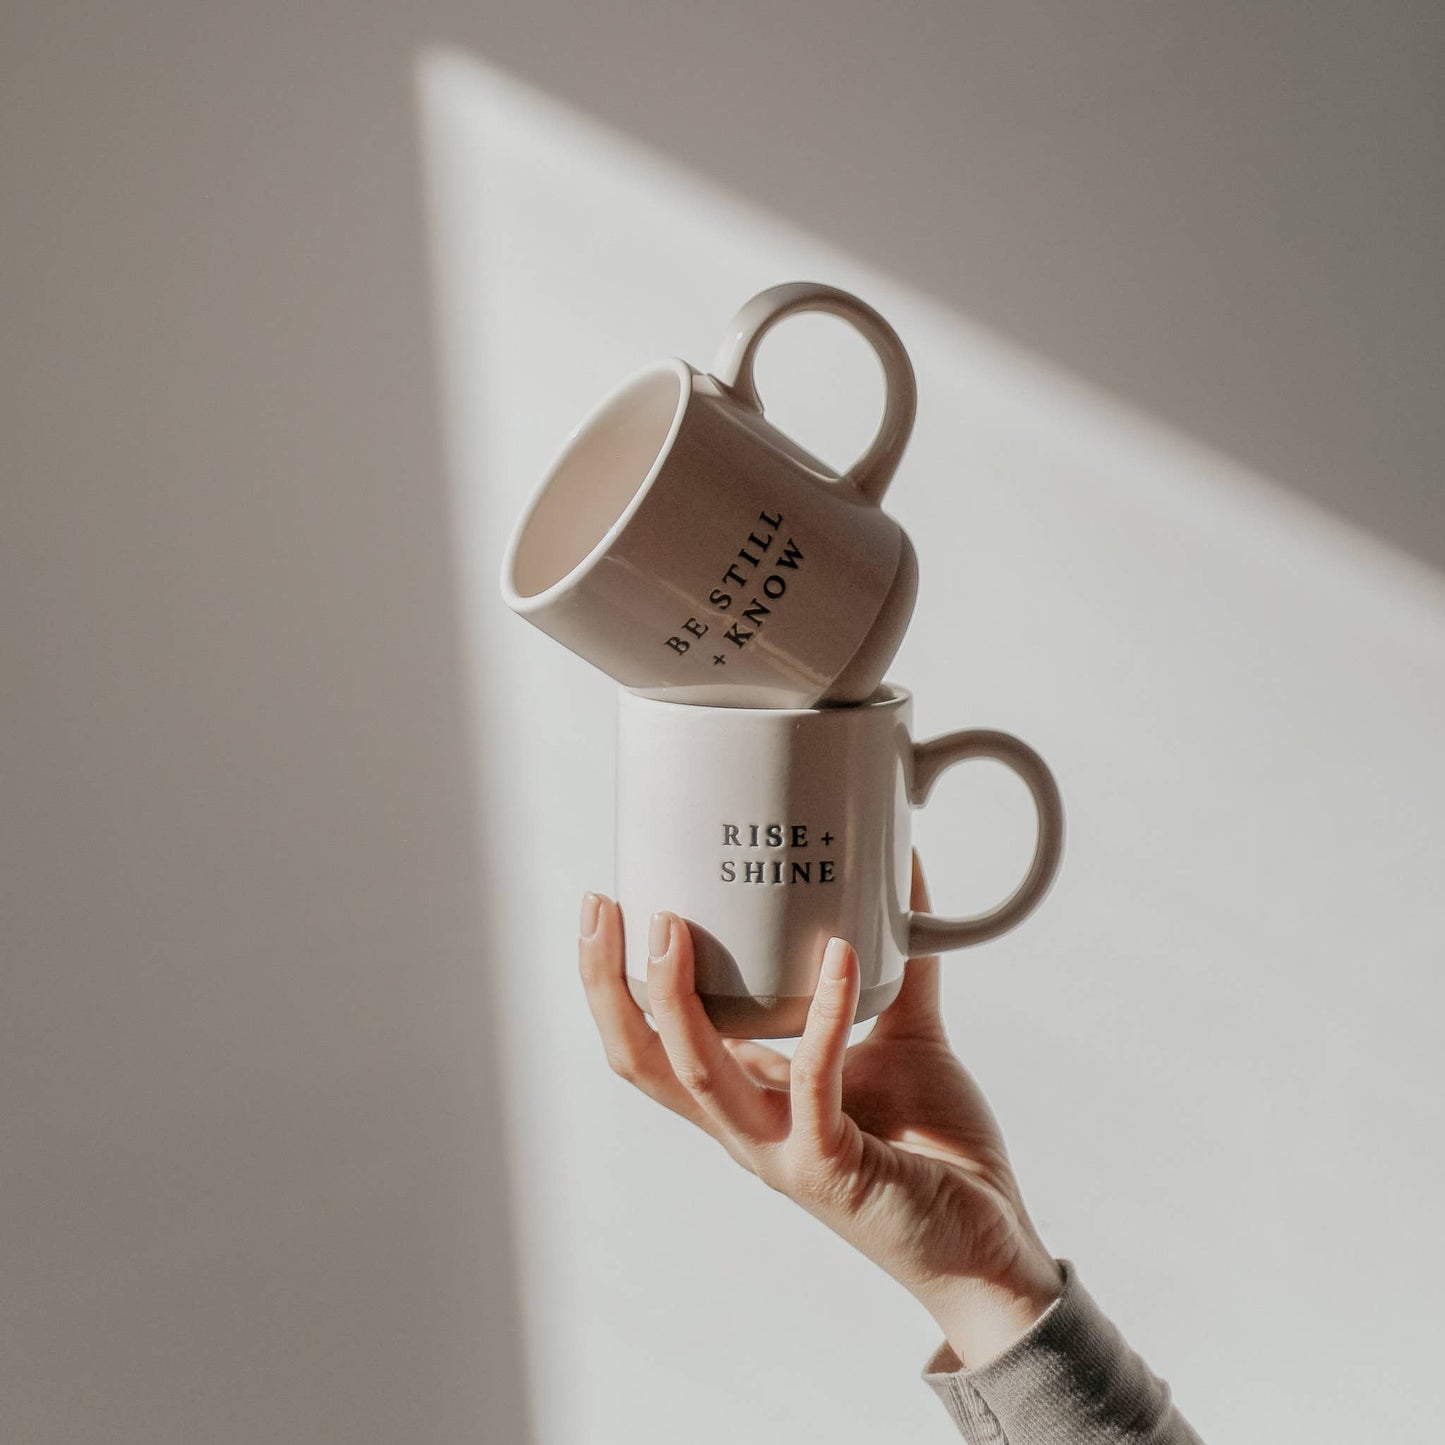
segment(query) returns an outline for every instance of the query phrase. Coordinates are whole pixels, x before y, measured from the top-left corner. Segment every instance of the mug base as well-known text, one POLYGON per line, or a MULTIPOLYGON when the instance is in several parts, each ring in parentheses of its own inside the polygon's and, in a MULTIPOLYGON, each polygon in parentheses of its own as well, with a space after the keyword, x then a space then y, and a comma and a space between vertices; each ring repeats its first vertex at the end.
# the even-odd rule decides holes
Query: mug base
MULTIPOLYGON (((812 995, 785 995, 760 997, 699 993, 705 1012, 721 1036, 754 1039, 798 1038, 803 1032, 812 995)), ((861 990, 854 1022, 860 1023, 876 1016, 890 1004, 900 991, 904 977, 901 973, 896 979, 861 990)), ((625 981, 634 1000, 650 1016, 646 985, 629 974, 625 981)))

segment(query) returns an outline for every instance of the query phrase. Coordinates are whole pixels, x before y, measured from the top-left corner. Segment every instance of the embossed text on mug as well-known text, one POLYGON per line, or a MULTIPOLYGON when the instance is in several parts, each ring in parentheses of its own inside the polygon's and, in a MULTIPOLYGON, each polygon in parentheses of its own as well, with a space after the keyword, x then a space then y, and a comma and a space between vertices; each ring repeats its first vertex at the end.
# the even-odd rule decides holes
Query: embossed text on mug
POLYGON ((807 823, 722 823, 723 846, 727 849, 754 850, 788 850, 788 857, 764 859, 725 857, 721 860, 719 877, 721 882, 767 885, 830 884, 836 882, 836 860, 832 857, 796 857, 796 853, 809 853, 814 846, 830 850, 836 836, 829 830, 811 830, 807 823))
MULTIPOLYGON (((720 585, 712 589, 708 601, 720 612, 730 612, 736 603, 747 597, 736 617, 718 635, 717 646, 725 642, 739 649, 745 647, 765 624, 778 600, 785 595, 789 582, 783 571, 797 572, 805 556, 791 535, 773 549, 784 520, 781 512, 774 515, 764 510, 720 579, 720 585), (768 572, 759 580, 759 573, 766 568, 768 572)), ((725 620, 710 624, 690 615, 675 634, 665 639, 665 645, 681 656, 716 627, 723 627, 725 620)), ((729 654, 725 648, 711 656, 714 667, 726 664, 729 654)))

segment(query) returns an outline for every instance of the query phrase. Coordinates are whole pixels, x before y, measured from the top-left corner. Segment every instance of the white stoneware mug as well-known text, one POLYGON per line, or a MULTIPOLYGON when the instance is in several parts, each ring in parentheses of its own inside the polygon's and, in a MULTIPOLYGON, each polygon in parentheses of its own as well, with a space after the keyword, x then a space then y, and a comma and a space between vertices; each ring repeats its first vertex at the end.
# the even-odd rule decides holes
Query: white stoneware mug
POLYGON ((917 400, 912 366, 895 332, 876 311, 846 292, 814 283, 790 283, 763 292, 745 305, 733 320, 709 375, 674 357, 649 366, 626 383, 574 432, 511 538, 502 569, 502 594, 512 609, 630 689, 698 704, 788 707, 865 698, 878 685, 909 623, 917 590, 917 560, 907 536, 879 506, 911 432, 917 400), (783 317, 803 311, 830 312, 850 322, 874 347, 886 377, 883 421, 865 454, 840 477, 767 422, 753 380, 754 355, 764 334, 783 317))
POLYGON ((1057 872, 1063 840, 1062 804, 1052 775, 1037 754, 1007 733, 963 730, 917 744, 911 737, 911 696, 887 684, 861 705, 800 710, 697 707, 620 693, 617 775, 616 893, 624 916, 628 988, 645 1009, 648 924, 653 911, 670 910, 689 922, 696 950, 696 985, 710 1017, 724 1035, 783 1038, 801 1033, 827 939, 838 935, 856 946, 862 968, 858 1021, 881 1012, 899 991, 907 958, 980 942, 1010 929, 1039 904, 1057 872), (1001 760, 1024 780, 1037 810, 1038 834, 1031 866, 1015 892, 997 907, 976 917, 955 919, 910 910, 911 816, 945 768, 970 757, 1001 760))

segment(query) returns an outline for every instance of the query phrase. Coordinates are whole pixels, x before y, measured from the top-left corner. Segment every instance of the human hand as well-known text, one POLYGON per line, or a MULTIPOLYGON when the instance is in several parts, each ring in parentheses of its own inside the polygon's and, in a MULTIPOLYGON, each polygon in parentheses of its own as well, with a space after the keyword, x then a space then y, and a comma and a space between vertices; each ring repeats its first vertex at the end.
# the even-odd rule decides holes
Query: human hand
MULTIPOLYGON (((936 956, 909 960, 902 989, 864 1041, 847 1046, 860 988, 857 955, 843 939, 829 941, 805 1030, 791 1059, 757 1042, 720 1038, 695 991, 692 939, 684 921, 669 913, 653 916, 646 981, 655 1031, 626 988, 622 918, 615 902, 590 893, 583 900, 579 962, 588 1001, 613 1071, 717 1140, 738 1163, 799 1204, 903 1284, 930 1312, 964 1365, 982 1364, 1019 1338, 1063 1288, 1060 1271, 1027 1216, 997 1123, 979 1088, 949 1047, 939 1010, 939 962, 936 956)), ((911 906, 927 909, 927 892, 915 858, 911 906)))

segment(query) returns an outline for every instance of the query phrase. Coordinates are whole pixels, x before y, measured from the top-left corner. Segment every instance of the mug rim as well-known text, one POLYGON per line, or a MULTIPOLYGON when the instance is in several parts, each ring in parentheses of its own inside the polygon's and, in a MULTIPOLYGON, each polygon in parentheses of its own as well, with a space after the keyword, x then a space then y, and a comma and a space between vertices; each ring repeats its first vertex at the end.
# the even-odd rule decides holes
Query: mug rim
POLYGON ((907 687, 884 680, 869 698, 857 703, 824 705, 802 708, 782 708, 764 705, 750 706, 721 703, 702 703, 655 697, 624 687, 619 688, 621 706, 640 705, 644 707, 693 714, 709 713, 741 715, 768 718, 803 718, 858 715, 900 709, 912 703, 914 694, 907 687))
POLYGON ((640 368, 614 387, 572 430, 549 465, 512 532, 501 568, 501 591, 508 607, 522 615, 542 610, 580 585, 624 530, 656 482, 669 457, 689 403, 697 373, 686 360, 670 356, 640 368), (620 513, 583 558, 556 581, 540 591, 523 596, 515 586, 514 575, 518 552, 544 497, 585 434, 631 389, 648 377, 670 372, 679 379, 679 393, 668 431, 650 467, 620 513))

